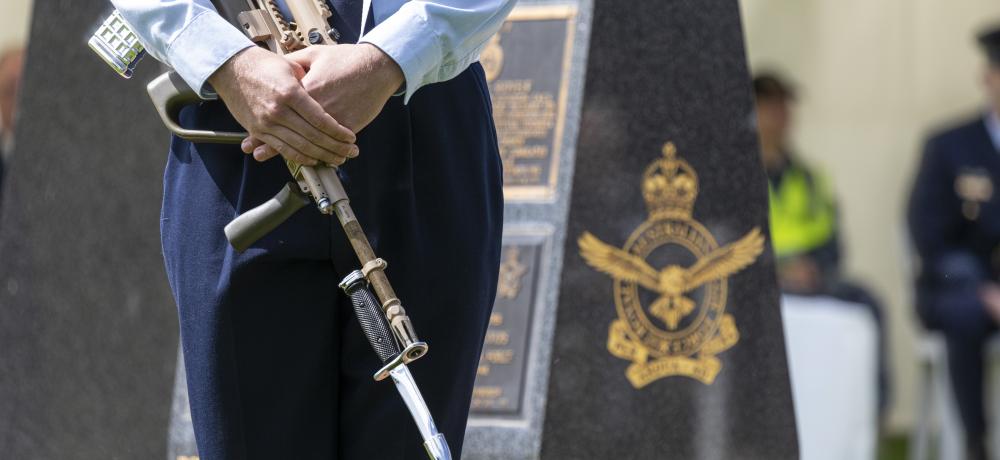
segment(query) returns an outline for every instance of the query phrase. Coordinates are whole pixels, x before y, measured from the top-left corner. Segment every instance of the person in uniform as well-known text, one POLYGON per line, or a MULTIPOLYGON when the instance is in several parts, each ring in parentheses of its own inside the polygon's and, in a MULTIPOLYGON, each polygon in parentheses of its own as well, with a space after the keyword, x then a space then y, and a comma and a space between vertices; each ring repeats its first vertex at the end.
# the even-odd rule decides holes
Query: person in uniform
POLYGON ((965 431, 968 459, 987 459, 984 440, 987 429, 983 406, 983 345, 996 329, 997 320, 1000 316, 1000 286, 997 282, 1000 271, 1000 201, 996 194, 996 184, 1000 184, 1000 28, 980 34, 979 41, 988 58, 984 81, 988 102, 986 109, 972 119, 933 135, 925 143, 922 161, 914 183, 908 211, 909 230, 920 261, 920 270, 916 281, 917 313, 926 327, 943 333, 947 344, 948 368, 965 431))
POLYGON ((792 86, 775 73, 763 72, 754 77, 753 84, 756 106, 756 117, 763 161, 768 178, 771 238, 778 265, 779 281, 783 292, 806 296, 830 296, 843 301, 848 305, 861 307, 870 313, 878 328, 878 399, 880 414, 884 414, 888 404, 889 375, 886 360, 886 351, 881 305, 868 290, 846 279, 842 272, 839 222, 836 202, 826 179, 793 154, 790 145, 792 118, 791 108, 796 96, 792 86))
POLYGON ((202 459, 426 459, 417 429, 392 384, 372 381, 372 373, 382 365, 365 339, 338 282, 359 264, 336 220, 307 206, 243 254, 231 249, 222 227, 235 217, 267 200, 291 178, 281 156, 306 164, 337 164, 355 212, 379 256, 390 262, 387 272, 421 339, 431 344, 429 355, 410 366, 435 420, 450 444, 454 458, 460 458, 474 380, 498 280, 503 205, 501 167, 486 80, 477 59, 479 49, 499 29, 514 0, 374 0, 366 31, 361 31, 361 0, 331 0, 331 26, 339 32, 341 45, 316 46, 282 57, 257 46, 218 14, 208 0, 112 0, 152 56, 171 66, 190 86, 206 96, 215 91, 223 102, 204 102, 181 113, 184 126, 230 131, 244 129, 252 135, 240 146, 194 143, 173 137, 166 165, 161 220, 162 244, 169 282, 177 303, 193 421, 199 453, 202 459))

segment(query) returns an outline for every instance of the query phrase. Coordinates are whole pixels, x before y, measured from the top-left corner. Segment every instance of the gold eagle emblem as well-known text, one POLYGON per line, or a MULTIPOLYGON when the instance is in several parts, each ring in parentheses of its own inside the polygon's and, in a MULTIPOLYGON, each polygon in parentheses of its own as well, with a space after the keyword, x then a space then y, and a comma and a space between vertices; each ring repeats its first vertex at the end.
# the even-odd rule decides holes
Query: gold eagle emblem
POLYGON ((649 307, 650 312, 664 321, 669 329, 676 329, 682 317, 691 313, 695 307, 695 302, 684 295, 707 282, 725 278, 752 264, 763 251, 764 239, 759 229, 755 228, 740 240, 715 250, 687 268, 671 264, 658 271, 640 258, 603 242, 588 232, 584 232, 578 242, 582 256, 590 266, 619 280, 634 282, 661 295, 649 307))
POLYGON ((642 190, 650 217, 633 232, 623 248, 611 246, 585 230, 578 240, 580 255, 588 265, 612 277, 618 318, 610 326, 608 348, 613 355, 633 362, 625 374, 635 388, 640 388, 660 378, 673 375, 684 375, 711 385, 721 368, 721 362, 714 355, 735 345, 739 337, 732 315, 726 313, 728 278, 754 263, 764 250, 765 237, 759 228, 754 228, 737 241, 720 247, 707 229, 691 217, 698 190, 697 174, 688 163, 676 157, 676 149, 671 142, 663 147, 663 157, 648 167, 643 176, 642 190), (656 269, 647 260, 652 256, 667 260, 661 269, 656 269), (684 260, 692 257, 695 261, 685 266, 684 260), (651 299, 648 308, 642 304, 651 299))

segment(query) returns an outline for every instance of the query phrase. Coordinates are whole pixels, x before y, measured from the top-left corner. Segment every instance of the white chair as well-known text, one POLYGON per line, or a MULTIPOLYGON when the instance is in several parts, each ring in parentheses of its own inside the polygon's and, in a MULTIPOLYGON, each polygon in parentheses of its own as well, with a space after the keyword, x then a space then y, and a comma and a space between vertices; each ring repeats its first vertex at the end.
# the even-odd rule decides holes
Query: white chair
POLYGON ((782 312, 800 447, 800 459, 805 460, 863 460, 875 458, 878 434, 877 408, 878 368, 878 328, 872 315, 863 307, 827 297, 806 297, 786 295, 782 299, 782 312))
MULTIPOLYGON (((940 333, 926 333, 918 340, 917 353, 920 364, 920 386, 918 390, 916 404, 918 411, 913 431, 910 437, 909 456, 910 460, 927 460, 933 458, 940 460, 963 460, 964 434, 948 372, 948 363, 944 338, 940 333)), ((1000 400, 992 390, 997 384, 996 372, 1000 361, 1000 337, 994 337, 989 342, 984 352, 987 367, 985 388, 986 392, 988 413, 1000 415, 1000 400)), ((987 417, 995 422, 992 425, 991 448, 995 458, 1000 449, 1000 431, 995 417, 987 417)))
POLYGON ((915 406, 917 410, 915 425, 910 439, 909 450, 909 460, 927 460, 931 458, 942 460, 958 460, 962 458, 962 432, 948 374, 947 359, 944 340, 940 334, 928 333, 919 339, 917 346, 917 355, 919 362, 919 384, 915 406))

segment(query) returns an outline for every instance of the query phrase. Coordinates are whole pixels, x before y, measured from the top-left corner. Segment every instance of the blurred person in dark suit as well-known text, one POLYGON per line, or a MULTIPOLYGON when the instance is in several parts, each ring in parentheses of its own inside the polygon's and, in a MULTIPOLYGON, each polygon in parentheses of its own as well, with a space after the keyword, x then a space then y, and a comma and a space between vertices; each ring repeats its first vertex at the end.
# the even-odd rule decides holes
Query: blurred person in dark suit
POLYGON ((756 103, 756 120, 758 125, 763 163, 769 179, 769 200, 772 243, 777 258, 779 280, 783 293, 807 296, 828 296, 863 307, 870 313, 878 328, 879 345, 878 396, 880 415, 888 403, 888 375, 880 304, 866 289, 845 279, 842 272, 838 213, 835 199, 825 177, 805 163, 792 153, 790 138, 792 123, 792 105, 795 100, 794 89, 786 80, 774 73, 760 73, 753 79, 753 86, 756 103))
POLYGON ((983 347, 988 338, 996 331, 1000 308, 1000 202, 996 195, 996 184, 1000 183, 1000 26, 980 34, 978 40, 987 58, 988 64, 983 79, 987 101, 986 108, 974 117, 931 136, 925 145, 922 162, 914 184, 908 214, 910 233, 921 262, 917 282, 917 312, 927 328, 942 332, 946 339, 951 378, 966 436, 968 459, 987 459, 984 437, 988 430, 983 405, 983 347))
POLYGON ((13 147, 14 139, 14 129, 18 88, 24 59, 24 50, 20 48, 14 48, 3 52, 0 56, 0 178, 2 178, 5 163, 13 147))

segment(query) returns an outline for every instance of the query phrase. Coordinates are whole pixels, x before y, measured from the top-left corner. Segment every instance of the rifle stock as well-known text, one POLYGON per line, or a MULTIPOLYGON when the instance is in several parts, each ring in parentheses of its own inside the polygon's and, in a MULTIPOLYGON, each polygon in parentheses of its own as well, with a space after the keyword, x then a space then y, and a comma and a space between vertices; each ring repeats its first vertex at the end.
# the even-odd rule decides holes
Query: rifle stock
POLYGON ((189 129, 182 127, 179 121, 179 113, 186 106, 196 104, 202 100, 196 92, 188 86, 184 80, 174 71, 169 71, 152 80, 147 86, 147 91, 157 112, 165 126, 172 132, 181 138, 195 142, 238 144, 249 135, 245 132, 229 132, 189 129))

